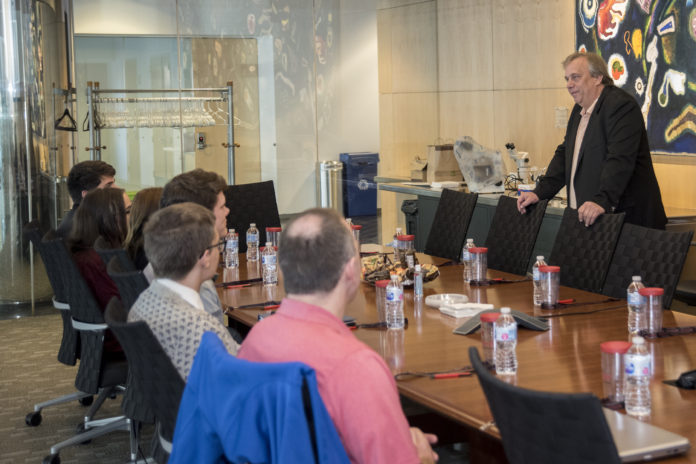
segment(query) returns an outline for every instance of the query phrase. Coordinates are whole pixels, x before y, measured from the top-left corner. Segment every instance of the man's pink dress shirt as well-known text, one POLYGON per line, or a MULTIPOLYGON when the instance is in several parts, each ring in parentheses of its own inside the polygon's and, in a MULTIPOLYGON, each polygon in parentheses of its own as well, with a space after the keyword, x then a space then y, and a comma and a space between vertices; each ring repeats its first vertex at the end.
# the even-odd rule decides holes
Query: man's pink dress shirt
POLYGON ((249 332, 238 353, 239 358, 259 362, 281 362, 300 361, 315 369, 320 393, 336 427, 352 463, 419 463, 417 451, 410 436, 409 426, 401 408, 395 382, 388 367, 379 355, 355 337, 342 321, 324 309, 286 298, 282 303, 276 314, 261 321, 249 332))

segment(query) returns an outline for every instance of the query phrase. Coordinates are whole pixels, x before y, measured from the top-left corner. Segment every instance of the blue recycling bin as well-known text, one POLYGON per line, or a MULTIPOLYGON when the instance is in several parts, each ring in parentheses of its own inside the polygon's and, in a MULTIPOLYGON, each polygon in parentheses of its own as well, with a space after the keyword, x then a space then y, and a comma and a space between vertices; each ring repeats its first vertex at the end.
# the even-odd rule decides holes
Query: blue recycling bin
POLYGON ((359 152, 357 153, 344 153, 340 154, 340 161, 344 164, 343 175, 343 180, 344 184, 343 193, 344 213, 346 217, 363 216, 372 216, 376 215, 377 209, 377 186, 373 178, 377 176, 377 172, 379 157, 378 153, 359 152))

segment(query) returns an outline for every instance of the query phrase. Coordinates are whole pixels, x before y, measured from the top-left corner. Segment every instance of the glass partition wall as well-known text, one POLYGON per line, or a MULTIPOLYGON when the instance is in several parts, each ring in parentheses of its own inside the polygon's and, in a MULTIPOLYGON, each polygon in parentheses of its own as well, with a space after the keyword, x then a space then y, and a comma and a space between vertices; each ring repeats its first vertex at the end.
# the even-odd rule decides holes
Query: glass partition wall
MULTIPOLYGON (((75 47, 79 116, 82 122, 86 118, 85 89, 88 81, 98 81, 101 89, 174 89, 224 87, 229 80, 234 84, 234 139, 239 145, 234 155, 235 178, 227 180, 238 184, 266 180, 274 180, 280 214, 293 214, 316 204, 316 166, 318 161, 338 158, 339 152, 378 149, 376 62, 376 10, 372 2, 361 1, 342 9, 340 0, 226 0, 114 2, 75 1, 75 47), (374 76, 374 91, 371 101, 366 103, 374 123, 370 130, 356 133, 343 124, 344 93, 349 92, 350 81, 340 79, 341 53, 341 23, 347 10, 353 23, 357 15, 371 25, 360 34, 368 36, 369 49, 374 56, 374 68, 364 70, 374 76), (153 10, 157 10, 157 21, 140 21, 153 10)), ((197 167, 215 171, 227 178, 226 124, 218 120, 215 125, 203 127, 101 129, 101 158, 116 167, 118 185, 130 190, 162 185, 177 173, 197 167)), ((81 131, 79 137, 79 159, 88 159, 88 132, 81 131)))
MULTIPOLYGON (((0 281, 0 318, 9 314, 5 307, 50 300, 51 290, 41 263, 21 231, 32 220, 44 231, 57 226, 71 206, 65 183, 70 168, 77 162, 97 156, 115 166, 117 184, 130 191, 162 185, 178 173, 197 167, 213 170, 228 178, 227 125, 228 109, 216 103, 196 101, 207 94, 183 89, 224 87, 232 80, 234 139, 239 145, 234 154, 234 183, 274 180, 280 215, 296 213, 316 205, 316 168, 319 161, 336 160, 341 152, 374 151, 379 150, 379 99, 377 77, 377 0, 0 0, 0 224, 0 254, 3 264, 0 281), (101 151, 90 150, 86 97, 87 82, 99 82, 99 89, 129 89, 144 102, 113 101, 100 108, 111 120, 139 121, 124 127, 99 129, 101 151), (189 113, 197 111, 213 121, 185 122, 189 113), (142 92, 168 89, 175 93, 142 92), (186 97, 181 103, 171 95, 186 97), (163 123, 178 119, 178 124, 163 123)), ((124 100, 126 93, 108 95, 124 100)))

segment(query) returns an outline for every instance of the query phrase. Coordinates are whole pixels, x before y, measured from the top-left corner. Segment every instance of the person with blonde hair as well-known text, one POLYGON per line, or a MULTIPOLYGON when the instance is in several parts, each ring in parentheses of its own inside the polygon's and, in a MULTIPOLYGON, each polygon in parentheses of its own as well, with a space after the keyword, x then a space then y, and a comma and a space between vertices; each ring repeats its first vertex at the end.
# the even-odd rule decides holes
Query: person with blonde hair
POLYGON ((148 265, 148 260, 144 248, 144 238, 143 231, 148 219, 159 207, 163 189, 160 187, 152 187, 140 190, 135 196, 131 205, 129 220, 129 228, 124 247, 138 270, 142 270, 148 265))

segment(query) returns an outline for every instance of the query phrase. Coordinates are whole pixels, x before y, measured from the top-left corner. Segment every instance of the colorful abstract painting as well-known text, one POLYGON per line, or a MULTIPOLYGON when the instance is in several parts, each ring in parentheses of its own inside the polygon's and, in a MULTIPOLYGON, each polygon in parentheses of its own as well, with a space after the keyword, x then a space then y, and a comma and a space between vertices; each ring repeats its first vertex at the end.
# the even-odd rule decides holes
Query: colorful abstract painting
POLYGON ((633 94, 640 104, 646 122, 652 153, 685 153, 696 154, 696 8, 693 0, 576 0, 576 50, 595 52, 601 55, 608 64, 609 71, 616 85, 633 94))

